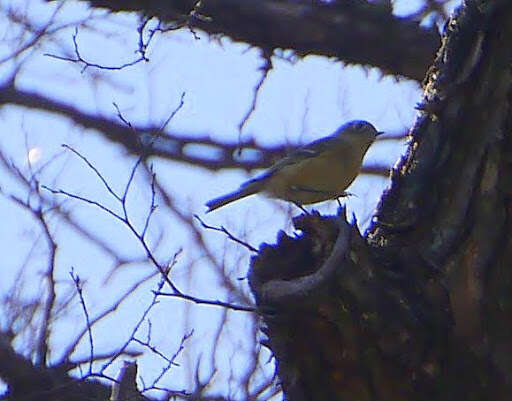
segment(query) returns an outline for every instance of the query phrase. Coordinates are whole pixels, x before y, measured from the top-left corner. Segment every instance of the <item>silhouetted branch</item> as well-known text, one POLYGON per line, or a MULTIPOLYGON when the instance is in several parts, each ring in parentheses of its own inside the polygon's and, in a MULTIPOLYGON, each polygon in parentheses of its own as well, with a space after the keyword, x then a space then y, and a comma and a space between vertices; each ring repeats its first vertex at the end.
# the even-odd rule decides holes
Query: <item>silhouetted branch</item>
POLYGON ((298 56, 313 54, 335 58, 346 63, 377 67, 388 74, 404 76, 418 81, 422 80, 440 44, 440 37, 435 27, 431 28, 421 27, 417 21, 393 16, 387 2, 346 1, 316 2, 301 0, 294 1, 274 0, 221 0, 211 1, 179 0, 168 2, 158 1, 148 2, 141 0, 129 2, 97 0, 86 0, 93 7, 106 8, 112 11, 133 11, 157 17, 162 21, 173 24, 186 22, 188 27, 200 29, 210 34, 221 34, 263 49, 271 53, 275 49, 293 49, 298 56))

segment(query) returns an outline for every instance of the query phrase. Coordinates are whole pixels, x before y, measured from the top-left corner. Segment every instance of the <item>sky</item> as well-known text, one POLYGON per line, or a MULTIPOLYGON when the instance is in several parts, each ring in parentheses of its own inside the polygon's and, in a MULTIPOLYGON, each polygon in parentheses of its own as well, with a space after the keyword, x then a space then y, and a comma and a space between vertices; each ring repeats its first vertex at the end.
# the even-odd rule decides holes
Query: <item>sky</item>
MULTIPOLYGON (((115 103, 125 118, 135 125, 161 125, 178 105, 184 92, 184 104, 166 129, 192 136, 208 135, 215 140, 233 142, 241 138, 255 138, 260 144, 303 144, 331 133, 347 120, 362 119, 372 122, 379 130, 391 133, 406 132, 416 117, 415 105, 421 100, 419 83, 382 76, 378 69, 363 69, 313 55, 292 63, 274 56, 272 69, 258 94, 256 109, 240 134, 238 127, 251 104, 255 86, 260 79, 262 62, 258 50, 225 38, 217 40, 200 33, 197 40, 187 29, 155 36, 148 53, 151 61, 118 71, 100 71, 48 57, 47 54, 63 55, 72 50, 74 27, 68 27, 15 62, 0 63, 0 81, 5 81, 23 60, 16 82, 18 87, 71 103, 79 109, 116 119, 115 103)), ((119 210, 118 206, 84 162, 60 145, 68 144, 85 156, 118 192, 122 192, 136 160, 98 135, 50 114, 4 106, 0 110, 0 147, 12 163, 27 174, 51 161, 48 167, 37 177, 41 184, 75 193, 119 210)), ((209 224, 224 227, 255 245, 275 242, 278 230, 292 231, 290 215, 298 212, 284 202, 253 196, 204 216, 204 202, 234 189, 254 174, 232 169, 214 172, 176 162, 154 159, 154 171, 184 213, 197 213, 209 224)), ((84 292, 91 314, 99 313, 150 269, 147 263, 133 263, 108 276, 116 260, 58 220, 53 219, 50 226, 59 245, 55 275, 59 297, 64 299, 75 291, 70 276, 71 269, 85 281, 84 292)), ((195 329, 179 359, 180 365, 169 372, 162 382, 174 388, 186 388, 191 379, 190 372, 199 360, 201 376, 207 377, 213 368, 210 356, 217 327, 226 314, 221 308, 193 305, 180 300, 163 300, 151 313, 151 339, 169 356, 176 351, 184 334, 195 329)), ((39 228, 28 214, 7 198, 12 194, 26 199, 27 193, 4 169, 0 171, 2 225, 0 229, 0 242, 7 257, 0 282, 0 297, 8 296, 20 274, 24 279, 20 294, 23 299, 37 298, 46 289, 42 274, 46 267, 47 248, 39 228)), ((172 276, 184 291, 209 299, 224 299, 228 291, 220 285, 219 274, 195 244, 193 234, 181 225, 176 216, 162 208, 155 213, 147 235, 152 246, 161 238, 154 255, 164 260, 181 251, 172 276)), ((78 31, 79 50, 86 59, 105 65, 117 65, 133 60, 137 46, 137 19, 131 14, 109 15, 103 11, 91 11, 82 3, 67 2, 57 17, 59 24, 67 24, 93 17, 89 26, 78 31)), ((223 388, 241 374, 254 347, 253 337, 256 321, 242 312, 229 312, 216 355, 216 388, 223 388)), ((143 249, 127 228, 97 208, 67 200, 71 215, 125 258, 144 259, 143 249)), ((123 343, 151 299, 156 279, 140 287, 114 315, 94 328, 95 352, 109 351, 123 343)), ((214 258, 233 278, 233 282, 248 293, 246 276, 250 254, 218 233, 208 232, 203 237, 214 258)), ((22 10, 35 24, 43 24, 53 13, 57 4, 30 0, 30 8, 20 1, 4 0, 0 13, 0 59, 30 37, 18 36, 15 28, 2 23, 7 8, 22 10)), ((354 213, 362 230, 368 223, 377 200, 389 181, 381 177, 360 176, 348 190, 357 195, 346 200, 349 213, 354 213)), ((59 359, 59 353, 83 327, 84 317, 76 298, 68 314, 53 325, 53 360, 59 359)), ((142 228, 152 195, 143 174, 138 173, 128 197, 129 212, 137 227, 142 228)), ((377 142, 369 151, 365 163, 378 162, 393 165, 405 149, 406 143, 377 142)), ((162 363, 147 353, 139 359, 139 386, 160 374, 162 363)), ((407 15, 417 7, 417 1, 393 1, 397 15, 407 15)), ((261 351, 262 376, 271 376, 273 368, 268 351, 261 351)), ((337 202, 327 202, 314 207, 324 213, 335 213, 337 202)), ((87 340, 82 342, 75 355, 82 358, 90 352, 87 340)), ((21 336, 15 344, 22 351, 30 339, 21 336)), ((5 329, 8 313, 4 308, 0 324, 5 329)), ((108 373, 116 377, 119 362, 108 373)), ((195 149, 204 156, 208 149, 195 149)), ((450 12, 458 2, 449 4, 450 12)), ((141 330, 147 335, 148 325, 141 330)))

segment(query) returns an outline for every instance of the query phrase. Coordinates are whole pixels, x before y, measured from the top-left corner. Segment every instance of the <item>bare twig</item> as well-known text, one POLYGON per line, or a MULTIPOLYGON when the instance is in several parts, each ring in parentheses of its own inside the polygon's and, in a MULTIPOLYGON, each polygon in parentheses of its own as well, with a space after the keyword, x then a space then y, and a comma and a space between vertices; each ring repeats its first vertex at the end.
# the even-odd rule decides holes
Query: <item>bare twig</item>
MULTIPOLYGON (((67 360, 71 358, 71 356, 86 333, 99 322, 112 313, 117 310, 124 300, 125 301, 138 288, 143 284, 156 276, 160 272, 152 272, 141 279, 128 288, 113 304, 90 321, 89 326, 87 326, 77 335, 75 339, 66 349, 59 363, 57 364, 63 364, 67 360)), ((124 350, 122 355, 132 355, 129 350, 124 350)), ((94 360, 99 360, 106 357, 101 357, 96 355, 94 360)), ((78 360, 72 363, 79 364, 78 360)), ((113 354, 109 354, 111 358, 113 354)))
POLYGON ((148 214, 146 217, 144 226, 141 233, 141 237, 144 239, 148 229, 151 218, 157 207, 155 203, 155 195, 156 197, 155 184, 156 174, 154 173, 153 168, 154 167, 150 166, 151 176, 151 202, 148 214))
POLYGON ((147 61, 149 60, 145 57, 145 53, 141 53, 140 57, 130 62, 122 64, 118 66, 108 66, 90 62, 84 59, 81 54, 79 49, 78 42, 78 28, 75 28, 75 32, 72 37, 74 46, 75 57, 74 58, 46 53, 43 55, 59 60, 83 64, 82 73, 85 72, 86 69, 91 67, 103 70, 114 70, 112 71, 121 70, 130 67, 139 63, 143 61, 147 61))
POLYGON ((54 274, 56 262, 56 253, 57 245, 54 240, 44 214, 41 209, 41 205, 37 206, 32 206, 28 200, 24 201, 11 194, 8 198, 31 213, 38 222, 41 227, 47 242, 49 251, 48 263, 48 267, 45 275, 48 282, 48 293, 46 299, 43 303, 42 317, 37 340, 35 361, 37 365, 45 364, 48 350, 47 345, 49 338, 49 329, 52 318, 52 313, 56 299, 54 274))
POLYGON ((91 324, 88 311, 86 306, 84 297, 83 292, 82 284, 78 275, 74 273, 72 268, 70 275, 75 285, 82 307, 86 321, 86 326, 88 334, 89 340, 90 351, 89 368, 88 373, 91 374, 92 372, 92 366, 94 359, 94 347, 91 324))
MULTIPOLYGON (((180 292, 173 282, 169 279, 167 268, 158 262, 151 251, 144 237, 138 231, 130 220, 127 209, 127 195, 136 170, 141 162, 141 157, 139 157, 132 168, 129 178, 124 190, 123 196, 117 195, 113 190, 109 190, 109 192, 121 205, 123 212, 123 216, 98 202, 63 190, 56 190, 43 185, 43 188, 55 194, 62 195, 72 198, 97 207, 106 212, 127 226, 139 241, 145 251, 146 255, 161 274, 167 283, 176 293, 180 292)), ((88 160, 88 159, 75 150, 72 152, 79 155, 82 161, 86 163, 88 167, 92 168, 92 164, 88 160)), ((94 168, 94 172, 99 176, 101 181, 106 183, 106 180, 98 170, 94 168)), ((107 183, 107 188, 111 188, 110 187, 107 183)), ((150 214, 148 218, 152 215, 150 214)))
POLYGON ((141 391, 142 393, 149 390, 154 389, 165 374, 173 366, 179 366, 175 361, 184 349, 185 342, 194 334, 194 330, 189 331, 189 332, 184 334, 181 340, 178 348, 172 356, 169 359, 154 347, 144 343, 140 342, 142 344, 149 347, 153 352, 157 354, 167 362, 167 364, 162 370, 160 374, 155 378, 150 386, 145 388, 141 391))
POLYGON ((168 117, 161 126, 159 131, 162 133, 169 123, 176 115, 182 108, 184 105, 185 92, 182 92, 181 96, 180 97, 180 101, 177 107, 172 111, 168 117))
POLYGON ((77 156, 91 169, 104 185, 108 192, 118 200, 120 201, 121 199, 110 186, 106 180, 103 176, 93 164, 86 158, 72 147, 66 144, 62 144, 61 146, 66 149, 70 151, 77 156))
POLYGON ((157 286, 157 290, 154 293, 152 300, 148 306, 147 306, 142 315, 132 330, 128 338, 125 342, 120 348, 107 362, 103 364, 100 370, 100 373, 103 374, 106 369, 120 356, 124 353, 126 349, 134 339, 137 332, 142 324, 146 319, 149 313, 152 309, 157 303, 157 297, 156 293, 162 288, 165 283, 165 279, 161 279, 157 286))
POLYGON ((56 195, 63 195, 97 207, 111 215, 120 221, 125 222, 122 216, 116 213, 107 207, 96 201, 71 193, 67 191, 58 189, 58 190, 49 187, 45 185, 40 186, 46 190, 56 195))
MULTIPOLYGON (((143 235, 145 233, 147 222, 145 223, 144 228, 140 234, 133 224, 129 217, 126 206, 126 200, 130 183, 132 182, 134 173, 141 162, 141 158, 139 158, 133 167, 128 181, 125 187, 124 194, 120 197, 114 194, 113 195, 121 204, 123 211, 123 215, 118 214, 109 208, 97 202, 75 194, 62 190, 55 190, 44 186, 42 187, 55 194, 59 194, 67 196, 98 207, 114 217, 126 225, 139 241, 145 251, 148 258, 161 274, 162 278, 172 289, 174 293, 164 293, 159 290, 155 292, 155 295, 162 295, 174 297, 190 301, 199 304, 220 306, 239 311, 255 311, 255 307, 238 305, 223 301, 203 299, 182 293, 171 280, 169 277, 170 269, 170 265, 165 266, 158 262, 148 245, 143 235)), ((91 163, 74 149, 75 154, 80 155, 80 158, 90 167, 91 163)), ((95 173, 100 176, 102 182, 106 181, 96 168, 95 173)), ((156 180, 154 177, 152 186, 156 186, 156 180)), ((148 219, 152 216, 150 212, 148 219)))
POLYGON ((253 312, 257 311, 257 308, 252 306, 247 306, 234 304, 218 300, 209 300, 196 297, 182 293, 173 293, 159 292, 155 292, 155 295, 159 295, 164 296, 177 298, 189 301, 199 305, 206 305, 217 306, 232 310, 248 312, 253 312))
POLYGON ((209 225, 202 220, 197 214, 196 215, 195 213, 194 218, 199 221, 199 222, 203 228, 208 229, 215 231, 221 232, 226 235, 229 239, 239 244, 240 244, 246 248, 250 251, 256 253, 258 253, 258 249, 254 247, 246 242, 236 237, 225 228, 224 226, 218 227, 213 226, 209 225))
POLYGON ((260 91, 269 73, 272 68, 272 61, 271 59, 272 55, 272 51, 268 51, 263 49, 262 51, 263 55, 264 63, 260 68, 262 74, 253 91, 253 96, 251 105, 239 124, 239 136, 241 132, 256 108, 257 99, 260 91))

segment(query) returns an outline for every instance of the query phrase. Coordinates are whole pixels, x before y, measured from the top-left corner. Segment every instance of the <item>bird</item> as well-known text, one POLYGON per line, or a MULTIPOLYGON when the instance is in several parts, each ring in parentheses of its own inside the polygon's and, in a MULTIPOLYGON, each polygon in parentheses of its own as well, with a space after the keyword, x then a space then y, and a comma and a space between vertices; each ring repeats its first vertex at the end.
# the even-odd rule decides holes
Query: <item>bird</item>
POLYGON ((251 179, 242 184, 239 189, 225 195, 212 199, 206 203, 208 213, 235 201, 257 193, 262 193, 268 197, 292 202, 304 210, 302 206, 338 198, 349 195, 345 190, 359 174, 363 159, 367 151, 378 135, 382 134, 371 123, 361 120, 354 120, 343 125, 330 135, 319 139, 299 148, 277 162, 262 174, 251 179))

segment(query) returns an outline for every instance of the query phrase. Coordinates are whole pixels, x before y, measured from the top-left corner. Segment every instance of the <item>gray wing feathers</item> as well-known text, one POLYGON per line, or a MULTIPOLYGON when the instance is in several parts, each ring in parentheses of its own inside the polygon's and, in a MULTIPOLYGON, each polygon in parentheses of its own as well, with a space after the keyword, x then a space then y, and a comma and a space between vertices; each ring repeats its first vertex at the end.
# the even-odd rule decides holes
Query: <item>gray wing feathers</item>
POLYGON ((308 145, 301 148, 295 150, 272 166, 266 174, 271 175, 285 166, 295 164, 300 162, 306 159, 313 158, 317 156, 324 151, 331 148, 335 143, 339 142, 339 138, 333 137, 327 137, 329 138, 324 138, 314 141, 308 145))

